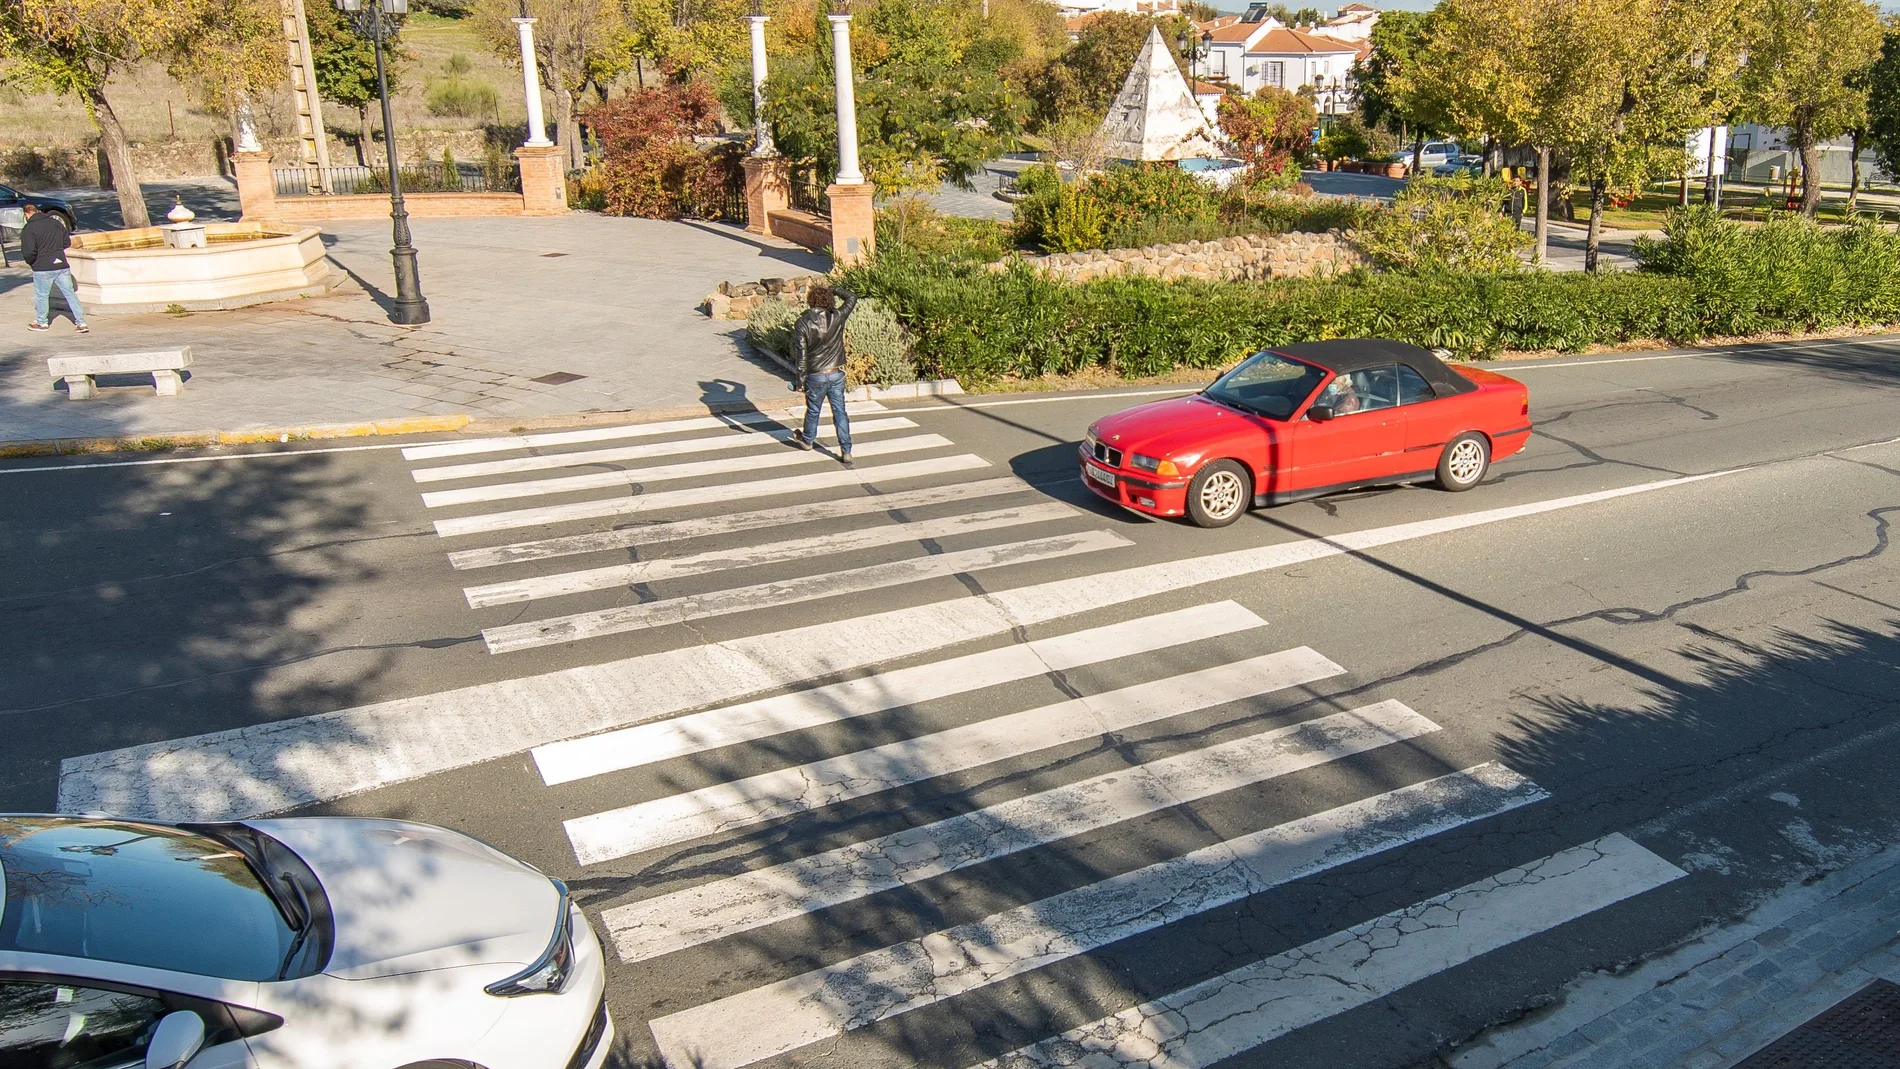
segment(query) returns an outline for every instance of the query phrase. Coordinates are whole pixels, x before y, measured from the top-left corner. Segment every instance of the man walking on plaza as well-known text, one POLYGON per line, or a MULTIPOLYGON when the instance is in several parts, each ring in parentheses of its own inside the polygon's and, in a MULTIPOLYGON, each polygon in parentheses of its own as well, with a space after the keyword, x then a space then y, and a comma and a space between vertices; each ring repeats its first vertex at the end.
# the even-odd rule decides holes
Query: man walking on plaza
POLYGON ((49 329, 50 295, 55 285, 60 289, 78 333, 89 333, 66 254, 70 241, 70 235, 61 219, 29 203, 25 205, 26 223, 20 234, 21 253, 33 275, 35 319, 29 326, 30 330, 43 332, 49 329))
POLYGON ((844 297, 843 307, 838 309, 832 288, 820 284, 812 286, 808 298, 809 308, 795 323, 792 333, 792 343, 799 374, 791 389, 803 389, 806 394, 806 413, 802 432, 794 432, 793 443, 802 449, 813 449, 824 402, 829 398, 841 462, 847 467, 852 466, 850 429, 845 407, 845 325, 857 302, 856 296, 846 291, 836 291, 844 297))

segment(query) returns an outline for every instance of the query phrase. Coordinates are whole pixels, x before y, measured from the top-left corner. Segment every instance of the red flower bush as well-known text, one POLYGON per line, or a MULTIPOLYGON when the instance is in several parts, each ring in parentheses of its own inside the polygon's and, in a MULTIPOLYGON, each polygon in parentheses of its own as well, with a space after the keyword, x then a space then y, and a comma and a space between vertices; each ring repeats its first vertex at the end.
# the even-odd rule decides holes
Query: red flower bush
POLYGON ((600 183, 604 193, 606 214, 675 219, 687 215, 719 215, 734 192, 744 189, 740 146, 726 145, 703 151, 692 139, 718 132, 719 104, 710 86, 691 83, 637 90, 594 107, 583 117, 600 143, 602 155, 600 183))

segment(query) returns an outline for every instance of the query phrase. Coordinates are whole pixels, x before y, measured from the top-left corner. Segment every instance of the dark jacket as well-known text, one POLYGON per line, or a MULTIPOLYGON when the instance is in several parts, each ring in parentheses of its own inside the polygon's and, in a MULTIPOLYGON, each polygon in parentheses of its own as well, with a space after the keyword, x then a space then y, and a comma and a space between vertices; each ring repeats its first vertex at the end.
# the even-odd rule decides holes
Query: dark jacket
POLYGON ((795 324, 792 333, 793 350, 801 378, 841 370, 846 362, 844 336, 845 325, 857 302, 857 296, 842 290, 834 290, 835 294, 842 299, 842 306, 834 311, 812 308, 802 314, 795 324))
POLYGON ((70 235, 62 221, 48 212, 42 211, 30 216, 20 234, 20 245, 22 257, 34 272, 68 270, 69 264, 65 253, 70 244, 70 235))

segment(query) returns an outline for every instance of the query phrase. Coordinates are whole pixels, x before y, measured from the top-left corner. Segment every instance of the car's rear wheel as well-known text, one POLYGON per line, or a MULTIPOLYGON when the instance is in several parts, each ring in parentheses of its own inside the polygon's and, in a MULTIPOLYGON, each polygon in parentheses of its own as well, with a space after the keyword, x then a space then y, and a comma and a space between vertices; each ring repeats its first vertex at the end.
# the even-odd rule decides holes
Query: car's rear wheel
POLYGON ((1219 528, 1232 523, 1245 513, 1252 500, 1252 480, 1247 470, 1234 460, 1220 460, 1205 465, 1193 478, 1188 486, 1187 501, 1189 517, 1195 524, 1204 528, 1219 528))
POLYGON ((49 213, 53 215, 59 219, 70 233, 76 233, 78 228, 75 218, 69 213, 58 209, 49 209, 49 213))
POLYGON ((1463 492, 1480 483, 1488 470, 1490 449, 1483 435, 1467 432, 1452 439, 1445 447, 1436 470, 1436 483, 1441 489, 1452 492, 1463 492))

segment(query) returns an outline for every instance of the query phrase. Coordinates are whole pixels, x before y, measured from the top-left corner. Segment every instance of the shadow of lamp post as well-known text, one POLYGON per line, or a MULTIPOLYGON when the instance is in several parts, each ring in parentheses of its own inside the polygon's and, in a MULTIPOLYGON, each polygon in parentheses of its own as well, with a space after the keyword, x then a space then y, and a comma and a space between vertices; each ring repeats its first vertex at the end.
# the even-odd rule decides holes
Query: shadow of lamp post
POLYGON ((413 245, 402 193, 397 150, 394 138, 391 105, 387 88, 383 47, 391 17, 408 13, 408 0, 336 0, 337 6, 352 19, 358 31, 372 40, 377 74, 377 89, 381 104, 388 171, 394 246, 391 251, 396 289, 390 320, 401 325, 420 325, 430 322, 429 307, 421 292, 416 250, 413 245))

